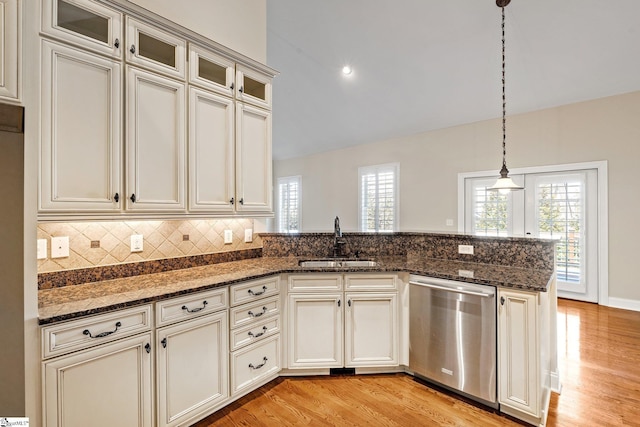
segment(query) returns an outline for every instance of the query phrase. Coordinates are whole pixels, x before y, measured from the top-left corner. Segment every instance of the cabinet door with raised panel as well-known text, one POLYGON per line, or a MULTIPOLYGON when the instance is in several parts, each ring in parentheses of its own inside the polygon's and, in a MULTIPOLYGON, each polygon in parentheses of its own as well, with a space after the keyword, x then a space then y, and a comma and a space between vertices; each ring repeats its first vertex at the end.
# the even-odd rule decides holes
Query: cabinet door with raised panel
POLYGON ((146 333, 87 350, 43 362, 44 420, 45 427, 110 427, 117 426, 140 427, 153 427, 153 384, 151 355, 152 347, 151 333, 146 333))
POLYGON ((119 12, 92 0, 42 0, 42 32, 55 38, 104 54, 119 58, 121 57, 124 42, 122 34, 122 14, 119 12))
POLYGON ((157 347, 158 421, 158 426, 167 426, 184 425, 186 421, 203 414, 224 403, 229 396, 228 343, 228 333, 227 310, 162 328, 157 330, 157 347))
POLYGON ((237 102, 236 109, 236 211, 243 212, 270 213, 273 211, 272 204, 272 167, 271 112, 237 102))
POLYGON ((538 368, 539 364, 537 314, 538 307, 537 294, 499 289, 498 294, 498 374, 498 393, 500 404, 505 405, 535 416, 539 416, 539 381, 538 368))
POLYGON ((14 101, 19 99, 19 56, 20 18, 20 4, 19 0, 0 0, 0 98, 6 98, 14 101))
POLYGON ((111 211, 120 209, 121 131, 121 69, 119 64, 103 57, 44 40, 42 44, 42 113, 40 211, 111 211))
POLYGON ((372 293, 359 292, 345 294, 345 367, 363 367, 398 366, 399 330, 399 325, 396 293, 372 293))
POLYGON ((234 107, 233 100, 190 86, 189 95, 190 108, 189 119, 189 210, 194 211, 205 211, 225 213, 234 213, 234 176, 235 172, 234 161, 234 107))
POLYGON ((343 366, 343 326, 342 293, 334 293, 330 294, 290 294, 288 302, 288 368, 292 369, 299 368, 326 368, 343 366))
POLYGON ((185 84, 162 76, 132 67, 127 67, 127 197, 126 210, 135 211, 161 210, 168 211, 184 210, 186 206, 185 198, 185 157, 186 153, 185 120, 185 84))

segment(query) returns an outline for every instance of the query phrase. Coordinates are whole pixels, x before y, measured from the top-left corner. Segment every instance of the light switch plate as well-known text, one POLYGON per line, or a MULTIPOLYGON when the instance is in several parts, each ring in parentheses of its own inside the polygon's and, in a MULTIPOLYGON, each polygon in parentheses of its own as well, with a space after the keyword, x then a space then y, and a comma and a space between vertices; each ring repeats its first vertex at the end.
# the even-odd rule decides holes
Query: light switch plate
POLYGON ((131 243, 130 241, 131 252, 142 252, 143 250, 143 235, 131 235, 131 243))
POLYGON ((247 243, 251 243, 253 240, 253 230, 251 229, 245 229, 244 232, 245 232, 244 237, 244 242, 247 243))
POLYGON ((46 259, 47 257, 47 239, 37 239, 37 259, 46 259))
POLYGON ((461 254, 468 254, 473 255, 474 253, 474 249, 473 245, 458 245, 458 253, 461 254))
POLYGON ((230 244, 232 243, 233 235, 232 230, 224 230, 224 244, 230 244))
POLYGON ((60 237, 51 237, 51 258, 58 258, 69 257, 69 236, 64 236, 60 237))

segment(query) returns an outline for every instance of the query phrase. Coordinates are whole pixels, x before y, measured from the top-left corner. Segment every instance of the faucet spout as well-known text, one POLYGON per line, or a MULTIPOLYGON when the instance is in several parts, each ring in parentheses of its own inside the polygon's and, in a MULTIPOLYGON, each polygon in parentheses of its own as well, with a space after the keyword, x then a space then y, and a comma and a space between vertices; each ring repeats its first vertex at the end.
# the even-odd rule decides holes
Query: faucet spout
POLYGON ((338 216, 336 216, 334 222, 334 234, 336 238, 341 237, 342 235, 340 228, 340 221, 338 216))

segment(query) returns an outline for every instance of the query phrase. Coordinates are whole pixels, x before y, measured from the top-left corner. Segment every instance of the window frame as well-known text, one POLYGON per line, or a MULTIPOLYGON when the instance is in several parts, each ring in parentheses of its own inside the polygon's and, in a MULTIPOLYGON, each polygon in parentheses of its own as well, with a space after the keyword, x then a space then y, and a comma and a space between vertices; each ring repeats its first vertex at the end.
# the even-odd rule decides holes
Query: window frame
MULTIPOLYGON (((400 223, 399 218, 400 193, 399 195, 400 168, 400 164, 398 162, 359 167, 358 170, 358 226, 360 232, 371 233, 389 233, 398 232, 400 223), (393 172, 393 221, 391 230, 379 230, 379 221, 375 221, 376 227, 373 231, 364 227, 363 214, 364 209, 363 202, 363 186, 362 179, 364 175, 386 173, 393 172)), ((376 212, 379 212, 379 201, 377 198, 376 203, 376 212)))
MULTIPOLYGON (((302 232, 302 179, 301 175, 296 175, 277 178, 277 203, 276 226, 279 233, 294 234, 298 234, 302 232), (297 185, 297 190, 298 194, 296 204, 296 208, 298 216, 298 222, 297 220, 298 229, 296 230, 287 229, 283 228, 283 213, 281 184, 285 184, 290 185, 294 183, 297 185)), ((291 210, 290 208, 286 217, 289 218, 291 214, 291 210)))

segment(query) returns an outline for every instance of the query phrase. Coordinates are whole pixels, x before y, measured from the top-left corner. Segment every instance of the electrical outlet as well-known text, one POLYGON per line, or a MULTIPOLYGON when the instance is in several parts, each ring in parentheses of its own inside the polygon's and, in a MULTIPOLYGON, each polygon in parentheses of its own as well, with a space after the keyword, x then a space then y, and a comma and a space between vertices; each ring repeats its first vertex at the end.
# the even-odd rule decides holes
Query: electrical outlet
POLYGON ((452 219, 446 219, 446 226, 453 226, 454 224, 454 220, 452 219))
POLYGON ((460 277, 469 278, 474 278, 474 271, 470 270, 460 270, 459 269, 458 274, 460 277))
POLYGON ((253 240, 253 230, 251 229, 245 229, 244 238, 245 243, 251 243, 253 240))
POLYGON ((142 252, 143 250, 143 235, 131 235, 131 237, 130 248, 131 252, 142 252))
POLYGON ((69 236, 64 236, 60 237, 51 237, 51 258, 58 258, 69 257, 69 236))
POLYGON ((37 239, 37 259, 46 259, 47 257, 47 239, 37 239))
POLYGON ((473 245, 458 245, 458 253, 461 254, 468 254, 473 255, 474 253, 474 249, 473 245))
POLYGON ((233 235, 232 230, 224 230, 224 244, 231 244, 233 239, 233 235))

